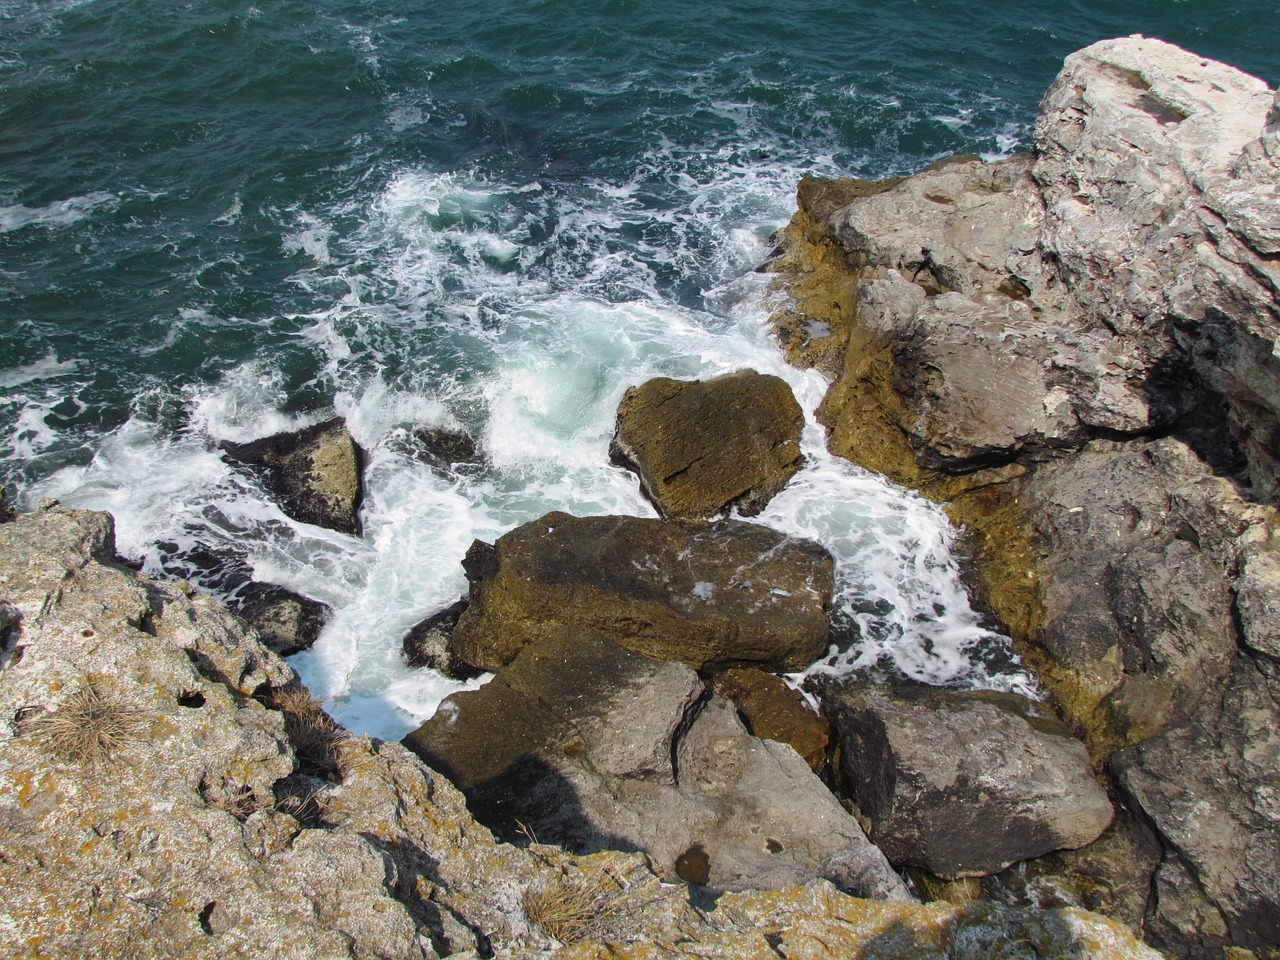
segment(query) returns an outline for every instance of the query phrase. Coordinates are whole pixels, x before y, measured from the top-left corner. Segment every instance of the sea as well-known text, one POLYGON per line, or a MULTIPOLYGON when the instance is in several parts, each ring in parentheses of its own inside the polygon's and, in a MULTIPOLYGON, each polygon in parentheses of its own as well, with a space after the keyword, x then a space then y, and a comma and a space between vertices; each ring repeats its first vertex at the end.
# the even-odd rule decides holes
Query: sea
POLYGON ((654 515, 632 475, 610 464, 607 451, 621 394, 650 377, 704 378, 746 367, 786 378, 806 411, 805 467, 757 521, 822 542, 838 558, 831 650, 806 672, 904 676, 927 684, 1037 692, 1006 639, 974 607, 961 579, 957 532, 936 505, 826 453, 813 413, 827 386, 819 373, 788 368, 767 327, 778 297, 760 271, 804 173, 872 178, 912 172, 945 155, 970 151, 994 159, 1029 147, 1037 104, 1069 52, 1102 38, 1142 32, 1280 82, 1280 22, 1273 0, 1124 0, 1027 3, 1010 0, 783 0, 713 3, 684 0, 310 0, 0 0, 0 482, 25 510, 47 497, 116 516, 118 552, 151 575, 185 578, 226 598, 247 575, 325 602, 333 611, 316 645, 290 662, 349 728, 383 738, 402 737, 463 684, 403 662, 404 633, 466 592, 460 560, 474 539, 490 540, 545 513, 654 515), (362 538, 293 521, 219 446, 301 427, 340 415, 367 453, 362 538), (417 431, 462 430, 477 442, 478 462, 443 468, 422 453, 417 431))

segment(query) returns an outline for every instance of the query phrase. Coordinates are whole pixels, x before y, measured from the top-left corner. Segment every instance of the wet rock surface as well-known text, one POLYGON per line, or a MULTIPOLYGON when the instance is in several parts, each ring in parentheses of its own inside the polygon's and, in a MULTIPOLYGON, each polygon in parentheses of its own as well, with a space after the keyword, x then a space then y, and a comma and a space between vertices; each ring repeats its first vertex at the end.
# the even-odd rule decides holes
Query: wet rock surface
POLYGON ((906 888, 857 825, 791 747, 749 736, 728 701, 716 695, 705 701, 701 679, 685 665, 652 660, 580 628, 564 628, 532 643, 494 679, 478 691, 456 694, 404 743, 461 787, 477 817, 508 837, 525 828, 539 839, 585 853, 603 849, 638 849, 649 855, 668 877, 718 889, 767 888, 825 878, 866 896, 906 898, 906 888))
POLYGON ((628 390, 619 406, 616 431, 611 446, 611 458, 638 474, 643 491, 663 516, 705 520, 734 506, 746 516, 758 514, 804 463, 799 446, 804 416, 788 385, 778 377, 743 370, 702 381, 680 381, 660 377, 628 390))
POLYGON ((619 516, 576 518, 557 511, 507 533, 494 544, 474 543, 464 563, 470 583, 469 605, 452 634, 450 650, 466 664, 492 671, 510 662, 527 643, 562 625, 583 626, 654 658, 681 662, 700 670, 756 663, 781 671, 802 669, 827 647, 827 611, 834 580, 833 559, 822 546, 743 521, 671 521, 619 516))
POLYGON ((238 599, 237 611, 257 632, 262 643, 280 656, 287 656, 309 648, 315 643, 331 611, 328 606, 277 585, 254 582, 245 586, 238 599))
POLYGON ((1266 762, 1240 765, 1229 758, 1271 748, 1249 717, 1268 715, 1253 695, 1276 676, 1276 518, 1280 303, 1274 244, 1280 137, 1272 117, 1276 94, 1261 81, 1158 41, 1137 37, 1102 42, 1070 56, 1040 107, 1035 152, 990 164, 962 157, 880 184, 804 185, 777 264, 795 298, 776 322, 790 355, 838 374, 819 412, 833 451, 941 499, 969 532, 979 601, 1003 622, 1068 723, 1087 740, 1095 768, 1123 783, 1127 809, 1106 857, 1053 855, 1064 871, 1061 887, 1083 890, 1081 902, 1108 902, 1085 888, 1112 889, 1126 916, 1139 917, 1148 936, 1180 955, 1217 958, 1224 946, 1271 950, 1279 911, 1263 879, 1273 856, 1246 835, 1269 827, 1263 797, 1275 776, 1266 762), (1185 809, 1214 810, 1213 856, 1186 836, 1185 809), (833 325, 828 339, 804 340, 805 317, 833 325), (1214 782, 1230 765, 1237 798, 1229 803, 1214 782), (840 343, 839 365, 823 360, 825 344, 840 343), (1156 856, 1137 838, 1149 825, 1156 856))
POLYGON ((268 488, 286 514, 297 520, 357 536, 361 533, 359 510, 363 492, 361 474, 364 456, 341 419, 333 419, 295 432, 279 434, 249 443, 227 443, 223 445, 230 458, 259 469, 268 488))
POLYGON ((908 686, 828 686, 822 691, 839 750, 841 779, 870 823, 870 837, 896 866, 916 865, 946 879, 989 874, 1056 849, 1081 847, 1095 840, 1112 821, 1113 810, 1104 790, 1093 778, 1086 750, 1044 705, 1008 694, 955 692, 908 686))

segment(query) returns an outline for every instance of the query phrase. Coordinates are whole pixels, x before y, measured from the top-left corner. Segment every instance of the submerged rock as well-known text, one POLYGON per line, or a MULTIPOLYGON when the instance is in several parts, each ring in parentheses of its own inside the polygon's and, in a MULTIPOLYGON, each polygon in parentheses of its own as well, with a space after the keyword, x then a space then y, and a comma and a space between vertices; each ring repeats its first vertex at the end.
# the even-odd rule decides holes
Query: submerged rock
POLYGON ((309 648, 315 643, 330 613, 330 609, 327 605, 273 584, 253 582, 242 588, 237 601, 237 611, 257 632, 262 643, 280 656, 288 656, 309 648))
POLYGON ((953 692, 921 687, 828 687, 822 692, 840 750, 840 778, 871 825, 869 835, 895 865, 915 865, 946 879, 990 874, 1057 849, 1080 847, 1098 838, 1114 815, 1104 790, 1093 778, 1086 749, 1043 705, 1010 694, 953 692))
POLYGON ((668 877, 721 890, 775 887, 822 877, 867 896, 906 898, 906 889, 862 831, 791 747, 747 735, 728 700, 715 696, 703 703, 703 684, 688 666, 649 659, 581 628, 563 628, 533 642, 493 680, 479 690, 450 696, 435 717, 405 739, 405 744, 460 785, 477 817, 509 837, 524 829, 539 839, 584 852, 606 849, 639 849, 649 855, 668 877))
POLYGON ((743 515, 756 515, 803 465, 799 444, 804 416, 786 381, 747 369, 701 381, 681 381, 658 377, 627 391, 619 405, 616 430, 610 450, 615 461, 638 473, 644 493, 664 516, 704 520, 735 506, 743 515))
POLYGON ((822 546, 743 521, 672 521, 616 516, 577 518, 557 511, 508 532, 491 545, 476 541, 464 562, 470 584, 469 605, 453 631, 450 649, 468 665, 492 671, 510 662, 527 643, 564 625, 585 626, 623 645, 657 659, 678 661, 700 670, 756 663, 781 671, 803 669, 827 648, 827 611, 834 582, 834 560, 822 546))
POLYGON ((459 660, 449 648, 451 634, 468 603, 465 597, 415 625, 403 638, 402 649, 409 665, 416 668, 425 667, 436 670, 445 676, 456 679, 465 679, 476 675, 476 671, 459 660))
POLYGON ((283 433, 248 443, 224 443, 224 448, 231 459, 259 468, 262 472, 269 490, 278 500, 285 513, 297 520, 357 536, 361 534, 359 509, 363 493, 361 474, 364 456, 341 419, 333 419, 295 432, 283 433))

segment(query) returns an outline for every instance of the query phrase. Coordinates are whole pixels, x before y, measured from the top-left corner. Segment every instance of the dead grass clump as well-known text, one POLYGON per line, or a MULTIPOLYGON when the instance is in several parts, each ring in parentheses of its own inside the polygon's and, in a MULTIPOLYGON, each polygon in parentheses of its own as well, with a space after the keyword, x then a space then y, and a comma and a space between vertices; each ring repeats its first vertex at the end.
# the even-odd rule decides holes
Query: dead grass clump
POLYGON ((588 873, 570 874, 563 872, 548 882, 524 891, 523 906, 527 917, 546 934, 566 945, 589 939, 607 939, 610 927, 633 912, 645 902, 642 895, 649 893, 656 880, 630 887, 607 869, 588 873))
POLYGON ((139 738, 150 717, 138 707, 111 694, 100 691, 96 685, 89 683, 69 694, 55 710, 26 722, 23 732, 31 736, 57 758, 91 767, 111 761, 130 743, 139 738))
POLYGON ((224 780, 222 784, 216 785, 202 779, 200 786, 200 794, 207 806, 224 811, 242 822, 246 820, 254 813, 267 805, 258 798, 252 787, 233 780, 224 780))
POLYGON ((302 771, 334 781, 340 781, 342 772, 342 747, 352 736, 331 718, 325 710, 322 702, 300 685, 271 690, 263 700, 268 707, 279 710, 284 714, 286 733, 294 747, 302 771))

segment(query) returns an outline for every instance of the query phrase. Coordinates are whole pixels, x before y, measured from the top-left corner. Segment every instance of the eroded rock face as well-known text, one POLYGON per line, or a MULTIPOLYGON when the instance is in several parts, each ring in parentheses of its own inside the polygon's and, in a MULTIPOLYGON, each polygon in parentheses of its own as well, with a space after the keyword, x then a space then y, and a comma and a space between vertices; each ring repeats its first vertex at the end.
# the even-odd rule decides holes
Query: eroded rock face
POLYGON ((262 469, 269 489, 278 500, 285 513, 297 520, 358 536, 361 532, 359 509, 362 497, 362 472, 363 455, 341 419, 334 419, 296 432, 280 434, 243 444, 227 443, 224 448, 233 459, 262 469))
POLYGON ((649 659, 580 628, 565 628, 538 639, 482 689, 449 697, 436 716, 404 740, 408 746, 463 788, 474 812, 496 829, 513 836, 524 825, 539 838, 586 852, 607 848, 640 849, 652 857, 668 877, 720 889, 769 888, 824 877, 867 896, 906 898, 906 889, 861 830, 791 747, 748 736, 730 703, 717 695, 704 703, 702 682, 688 666, 649 659))
POLYGON ((663 516, 706 519, 734 507, 748 517, 760 512, 804 462, 799 445, 804 416, 788 385, 779 378, 744 369, 704 381, 681 381, 658 377, 628 391, 619 405, 616 430, 611 447, 612 458, 639 474, 643 491, 663 516))
POLYGON ((579 518, 556 512, 508 532, 493 545, 474 543, 464 563, 471 584, 469 605, 453 632, 450 649, 466 663, 490 671, 509 663, 527 643, 562 625, 584 626, 653 658, 683 662, 697 670, 757 663, 781 671, 803 669, 827 647, 827 609, 833 584, 833 559, 822 546, 743 521, 670 521, 618 516, 579 518))
POLYGON ((1187 954, 1205 950, 1206 944, 1244 943, 1260 950, 1280 942, 1280 805, 1280 683, 1246 658, 1238 658, 1222 691, 1203 698, 1190 721, 1113 755, 1111 765, 1125 796, 1150 816, 1171 849, 1155 876, 1162 907, 1156 919, 1163 941, 1187 954))
POLYGON ((827 687, 823 694, 840 750, 842 780, 871 824, 870 837, 896 865, 918 865, 946 879, 989 874, 1056 849, 1080 847, 1096 839, 1110 823, 1114 813, 1103 789, 1093 778, 1086 750, 1044 705, 1008 694, 951 692, 920 687, 827 687))

